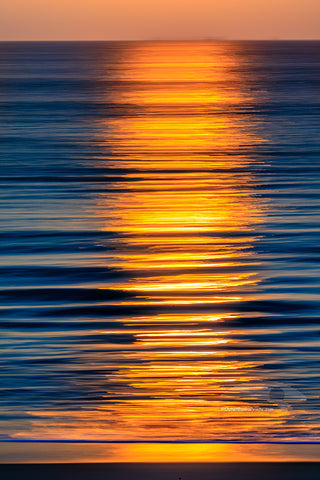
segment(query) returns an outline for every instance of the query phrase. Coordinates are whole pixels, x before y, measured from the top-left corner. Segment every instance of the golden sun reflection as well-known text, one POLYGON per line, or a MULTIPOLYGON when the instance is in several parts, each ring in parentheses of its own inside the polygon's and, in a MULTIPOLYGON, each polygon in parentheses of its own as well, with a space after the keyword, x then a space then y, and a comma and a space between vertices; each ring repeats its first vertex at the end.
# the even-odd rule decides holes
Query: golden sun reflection
MULTIPOLYGON (((196 44, 134 44, 127 48, 113 73, 117 85, 104 94, 126 112, 97 122, 97 142, 102 152, 96 167, 107 167, 106 191, 98 191, 95 205, 89 212, 98 222, 99 228, 109 234, 105 265, 117 271, 119 276, 99 284, 100 291, 110 296, 107 304, 118 312, 112 319, 119 327, 99 331, 108 338, 104 346, 109 351, 104 355, 98 351, 87 359, 88 368, 106 369, 103 402, 94 406, 83 407, 81 412, 41 412, 36 424, 40 431, 51 415, 59 426, 50 430, 52 436, 74 438, 121 440, 161 440, 212 441, 216 439, 241 440, 259 434, 261 438, 280 428, 294 413, 283 405, 274 407, 253 393, 254 401, 261 409, 254 410, 240 388, 238 397, 225 395, 238 384, 250 391, 263 382, 258 355, 271 353, 246 340, 245 329, 233 327, 240 318, 239 305, 255 294, 259 286, 258 261, 253 249, 256 239, 255 228, 263 215, 263 207, 251 186, 254 181, 248 144, 252 149, 259 140, 248 116, 236 115, 239 104, 251 101, 245 81, 237 72, 238 53, 227 46, 202 43, 196 44), (74 431, 67 428, 78 423, 82 426, 74 431), (112 342, 112 336, 121 338, 112 342)), ((101 239, 100 249, 106 246, 101 239)))
MULTIPOLYGON (((107 408, 112 414, 112 427, 104 433, 110 436, 140 439, 186 439, 219 437, 227 434, 231 437, 240 430, 253 431, 261 415, 248 427, 245 415, 240 415, 237 422, 231 422, 220 398, 225 389, 237 383, 255 382, 257 362, 249 360, 253 353, 245 349, 241 340, 237 340, 237 348, 242 349, 241 360, 227 329, 221 327, 229 318, 238 318, 231 306, 240 302, 259 282, 251 249, 255 239, 254 229, 262 214, 262 208, 249 188, 253 180, 248 170, 250 157, 241 153, 248 144, 254 144, 257 140, 248 120, 239 121, 232 110, 243 101, 251 101, 244 80, 235 74, 237 57, 221 47, 203 43, 194 47, 197 51, 190 55, 190 46, 181 43, 168 47, 134 45, 128 52, 116 74, 120 87, 107 95, 121 105, 143 106, 143 111, 101 121, 98 141, 102 150, 108 152, 107 166, 122 174, 115 184, 110 181, 108 196, 101 195, 94 214, 102 218, 105 230, 115 235, 112 266, 127 274, 112 289, 130 294, 130 298, 114 302, 118 305, 155 309, 150 314, 118 319, 133 337, 132 348, 126 347, 125 364, 108 376, 112 398, 117 397, 116 404, 107 408), (196 311, 204 306, 212 309, 220 305, 225 309, 224 315, 213 311, 210 316, 196 311), (167 309, 189 308, 187 313, 175 313, 167 309)), ((111 289, 107 282, 103 289, 111 289)))
MULTIPOLYGON (((305 47, 248 42, 198 41, 190 42, 94 42, 57 45, 26 45, 28 59, 25 63, 20 46, 13 45, 5 59, 12 85, 1 101, 12 124, 6 132, 9 170, 5 178, 5 234, 2 241, 4 265, 0 270, 2 374, 4 381, 0 388, 0 443, 33 441, 63 442, 72 457, 72 443, 96 444, 90 455, 81 446, 82 459, 150 461, 220 461, 250 458, 244 443, 269 443, 254 456, 262 459, 272 442, 319 441, 318 348, 320 344, 319 329, 318 258, 316 208, 319 180, 316 162, 303 165, 317 152, 314 117, 304 90, 294 99, 296 80, 302 86, 300 71, 292 60, 305 58, 305 47), (296 108, 299 102, 299 119, 284 122, 296 108), (48 72, 42 72, 37 60, 46 57, 48 72), (312 129, 306 133, 306 114, 312 121, 312 129), (24 123, 31 114, 34 118, 27 129, 24 123), (22 126, 23 134, 19 141, 16 130, 22 126), (20 158, 23 144, 27 149, 25 158, 20 158)), ((314 46, 307 56, 308 82, 314 72, 314 46)))

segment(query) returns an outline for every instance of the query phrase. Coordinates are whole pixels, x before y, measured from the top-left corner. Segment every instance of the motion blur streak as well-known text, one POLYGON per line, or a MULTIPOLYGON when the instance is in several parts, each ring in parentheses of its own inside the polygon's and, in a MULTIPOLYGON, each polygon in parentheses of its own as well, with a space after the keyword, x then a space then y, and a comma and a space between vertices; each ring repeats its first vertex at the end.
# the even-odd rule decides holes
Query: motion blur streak
POLYGON ((319 394, 318 384, 319 336, 318 244, 319 238, 319 121, 317 79, 319 72, 319 43, 177 42, 1 44, 1 121, 4 134, 4 174, 2 178, 4 217, 2 284, 2 354, 1 421, 2 438, 151 440, 286 440, 318 438, 319 394))

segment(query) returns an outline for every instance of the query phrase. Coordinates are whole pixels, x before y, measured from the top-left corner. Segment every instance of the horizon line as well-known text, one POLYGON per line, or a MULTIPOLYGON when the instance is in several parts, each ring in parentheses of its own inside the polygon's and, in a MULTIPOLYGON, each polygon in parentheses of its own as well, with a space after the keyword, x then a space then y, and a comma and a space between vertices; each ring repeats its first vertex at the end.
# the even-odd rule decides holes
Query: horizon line
POLYGON ((209 444, 225 444, 238 445, 269 444, 296 445, 309 444, 320 445, 320 440, 279 440, 274 439, 272 440, 256 440, 240 441, 216 439, 210 440, 136 440, 121 440, 105 439, 107 440, 99 439, 29 439, 25 438, 17 439, 11 438, 5 439, 0 439, 0 443, 81 443, 86 443, 90 444, 94 443, 101 444, 209 444))
POLYGON ((39 42, 43 43, 66 42, 75 42, 73 43, 82 42, 128 42, 320 42, 320 37, 318 38, 297 38, 293 39, 289 38, 275 38, 265 39, 261 38, 253 39, 209 38, 189 39, 188 38, 174 39, 167 38, 167 39, 97 39, 39 39, 34 40, 28 39, 0 39, 0 43, 11 43, 9 42, 18 43, 18 42, 25 43, 23 42, 35 43, 39 42))

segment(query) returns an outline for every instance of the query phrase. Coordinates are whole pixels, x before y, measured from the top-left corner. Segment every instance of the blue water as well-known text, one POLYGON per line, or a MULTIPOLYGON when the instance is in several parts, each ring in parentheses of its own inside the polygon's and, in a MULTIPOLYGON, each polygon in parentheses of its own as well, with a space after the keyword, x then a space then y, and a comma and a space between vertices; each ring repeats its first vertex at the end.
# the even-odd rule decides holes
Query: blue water
POLYGON ((0 43, 1 206, 0 329, 1 333, 0 438, 135 440, 272 440, 319 439, 319 394, 320 140, 320 42, 85 42, 17 43, 0 43))

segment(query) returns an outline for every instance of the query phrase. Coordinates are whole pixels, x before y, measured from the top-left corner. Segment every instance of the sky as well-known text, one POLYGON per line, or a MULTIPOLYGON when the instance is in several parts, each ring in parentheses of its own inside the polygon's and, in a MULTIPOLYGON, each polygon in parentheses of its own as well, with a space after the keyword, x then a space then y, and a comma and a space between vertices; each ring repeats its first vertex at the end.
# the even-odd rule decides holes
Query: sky
POLYGON ((0 40, 115 40, 206 39, 320 39, 320 0, 1 0, 0 11, 0 40))

